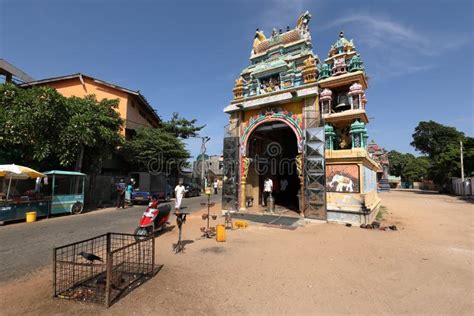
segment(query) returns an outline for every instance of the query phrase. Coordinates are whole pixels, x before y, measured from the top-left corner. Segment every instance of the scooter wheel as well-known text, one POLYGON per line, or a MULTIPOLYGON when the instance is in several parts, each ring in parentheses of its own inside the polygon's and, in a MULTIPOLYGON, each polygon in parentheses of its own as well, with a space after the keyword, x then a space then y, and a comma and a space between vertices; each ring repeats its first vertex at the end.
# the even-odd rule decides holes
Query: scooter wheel
POLYGON ((137 241, 141 241, 144 240, 149 237, 149 230, 146 228, 138 227, 135 231, 134 233, 136 242, 137 241))

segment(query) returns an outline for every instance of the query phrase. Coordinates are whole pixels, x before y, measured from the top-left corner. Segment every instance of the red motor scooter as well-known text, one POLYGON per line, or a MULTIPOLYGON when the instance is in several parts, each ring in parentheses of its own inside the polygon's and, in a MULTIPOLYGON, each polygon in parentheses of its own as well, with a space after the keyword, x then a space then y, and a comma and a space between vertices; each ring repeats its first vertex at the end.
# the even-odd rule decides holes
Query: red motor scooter
POLYGON ((163 231, 166 227, 170 215, 171 207, 169 204, 160 206, 158 206, 158 201, 154 200, 155 201, 150 202, 148 207, 143 214, 140 220, 139 225, 136 229, 134 233, 137 241, 146 239, 153 234, 158 231, 163 231))

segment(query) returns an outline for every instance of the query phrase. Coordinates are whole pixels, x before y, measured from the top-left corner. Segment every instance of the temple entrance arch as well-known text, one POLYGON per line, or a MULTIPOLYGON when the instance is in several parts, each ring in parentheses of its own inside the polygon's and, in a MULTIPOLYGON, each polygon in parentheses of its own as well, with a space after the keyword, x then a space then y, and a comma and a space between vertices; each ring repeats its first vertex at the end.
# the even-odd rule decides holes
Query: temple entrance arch
POLYGON ((270 178, 273 182, 273 195, 275 199, 277 212, 300 213, 300 202, 299 197, 302 184, 301 163, 303 144, 303 140, 301 128, 297 122, 288 120, 284 117, 271 117, 267 116, 257 121, 252 121, 241 138, 241 154, 242 160, 241 181, 241 209, 247 209, 251 211, 263 211, 264 207, 263 189, 265 179, 270 178))

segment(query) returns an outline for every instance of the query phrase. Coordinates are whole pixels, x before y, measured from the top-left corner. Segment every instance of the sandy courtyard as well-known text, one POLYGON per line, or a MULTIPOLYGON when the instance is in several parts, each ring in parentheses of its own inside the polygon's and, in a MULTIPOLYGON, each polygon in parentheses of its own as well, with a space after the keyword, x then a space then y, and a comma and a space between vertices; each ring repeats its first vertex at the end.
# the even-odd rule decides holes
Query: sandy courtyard
POLYGON ((399 228, 398 232, 369 230, 334 224, 309 223, 295 230, 270 228, 251 223, 247 229, 227 232, 227 243, 218 243, 214 240, 199 240, 202 221, 199 215, 193 215, 184 226, 184 237, 195 242, 186 245, 186 253, 175 255, 171 250, 171 244, 177 240, 177 229, 158 237, 156 262, 164 266, 157 275, 108 309, 98 306, 51 299, 51 267, 44 267, 39 273, 13 282, 0 284, 0 315, 34 314, 39 315, 68 314, 112 314, 116 315, 187 314, 223 315, 232 314, 345 314, 349 313, 370 314, 472 314, 474 296, 473 247, 473 204, 445 195, 393 191, 380 195, 387 210, 384 221, 399 228))

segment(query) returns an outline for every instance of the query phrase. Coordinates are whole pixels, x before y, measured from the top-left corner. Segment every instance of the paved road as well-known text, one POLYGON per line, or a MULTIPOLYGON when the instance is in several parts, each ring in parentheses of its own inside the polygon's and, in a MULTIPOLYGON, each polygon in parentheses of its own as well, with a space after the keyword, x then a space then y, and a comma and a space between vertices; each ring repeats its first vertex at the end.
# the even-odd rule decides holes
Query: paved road
MULTIPOLYGON (((52 262, 52 251, 54 247, 78 241, 108 232, 119 232, 132 233, 137 226, 139 220, 146 206, 135 206, 124 210, 117 210, 113 208, 109 208, 74 216, 64 216, 41 220, 33 224, 19 223, 10 224, 0 227, 0 282, 2 282, 21 277, 52 262)), ((182 205, 189 212, 193 212, 203 207, 199 204, 207 200, 207 196, 203 196, 184 199, 182 205)), ((210 201, 220 202, 220 195, 213 195, 210 201)), ((170 222, 175 222, 173 217, 170 222)))

